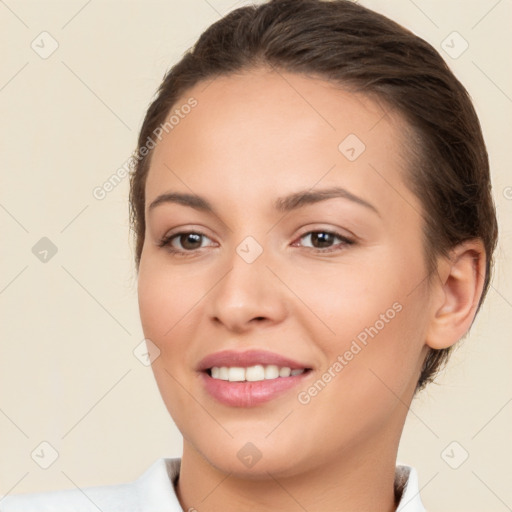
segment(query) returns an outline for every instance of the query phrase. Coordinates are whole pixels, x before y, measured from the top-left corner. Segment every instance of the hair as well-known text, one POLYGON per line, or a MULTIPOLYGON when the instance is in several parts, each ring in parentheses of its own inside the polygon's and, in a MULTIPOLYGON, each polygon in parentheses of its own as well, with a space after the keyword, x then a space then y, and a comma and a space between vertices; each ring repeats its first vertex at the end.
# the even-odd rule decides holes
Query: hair
MULTIPOLYGON (((348 0, 273 0, 263 4, 246 6, 232 11, 206 29, 198 40, 166 74, 145 116, 138 139, 139 152, 130 175, 130 219, 136 247, 135 261, 138 272, 145 234, 145 184, 151 160, 152 151, 141 152, 156 131, 164 122, 171 109, 189 89, 201 82, 263 66, 282 71, 315 76, 383 102, 404 118, 411 134, 408 169, 404 180, 422 204, 425 259, 429 278, 436 273, 438 256, 447 256, 452 248, 465 241, 480 238, 486 251, 484 287, 477 308, 477 313, 489 287, 493 254, 497 241, 497 219, 491 189, 488 157, 479 121, 468 93, 439 54, 430 44, 395 22, 369 9, 348 0)), ((431 348, 425 359, 416 388, 416 392, 433 380, 447 360, 452 347, 438 350, 431 348)))

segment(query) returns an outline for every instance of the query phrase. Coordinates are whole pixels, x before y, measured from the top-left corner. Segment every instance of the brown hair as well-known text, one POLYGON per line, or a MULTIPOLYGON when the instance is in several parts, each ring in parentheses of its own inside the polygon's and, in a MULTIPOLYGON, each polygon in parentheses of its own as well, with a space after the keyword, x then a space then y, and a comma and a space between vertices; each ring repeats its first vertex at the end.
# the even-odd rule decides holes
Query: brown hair
MULTIPOLYGON (((172 107, 191 88, 199 82, 264 65, 278 70, 313 75, 372 96, 400 113, 411 128, 411 160, 407 183, 423 204, 425 250, 429 276, 436 271, 436 256, 448 254, 449 250, 464 241, 477 238, 483 241, 487 257, 484 289, 478 305, 478 310, 489 288, 493 254, 497 238, 497 222, 491 191, 488 158, 478 119, 467 92, 432 46, 392 20, 348 0, 274 0, 257 6, 253 5, 234 10, 208 28, 196 43, 166 75, 147 111, 139 136, 138 149, 146 147, 155 130, 163 124, 172 107)), ((130 179, 130 217, 136 245, 135 263, 138 271, 145 233, 145 184, 152 152, 138 154, 130 179)), ((431 349, 425 360, 416 391, 432 381, 450 353, 452 347, 440 350, 431 349)))

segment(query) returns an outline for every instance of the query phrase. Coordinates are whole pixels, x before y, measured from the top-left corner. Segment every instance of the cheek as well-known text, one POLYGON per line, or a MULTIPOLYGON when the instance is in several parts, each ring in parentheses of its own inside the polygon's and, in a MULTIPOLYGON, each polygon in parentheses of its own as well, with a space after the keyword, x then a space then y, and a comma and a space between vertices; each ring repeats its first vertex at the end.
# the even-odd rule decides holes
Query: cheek
POLYGON ((299 300, 294 302, 306 305, 303 316, 295 315, 295 319, 308 319, 309 325, 315 329, 316 334, 325 339, 329 344, 338 340, 345 341, 357 336, 361 331, 379 321, 380 315, 391 309, 388 316, 396 316, 392 306, 399 299, 402 292, 400 284, 395 277, 395 270, 390 256, 376 250, 371 259, 355 256, 342 265, 317 265, 314 269, 308 268, 290 271, 285 277, 294 293, 299 300))
POLYGON ((391 297, 386 297, 380 304, 376 299, 372 305, 365 304, 344 313, 337 324, 340 332, 333 341, 323 343, 324 351, 327 355, 326 364, 318 373, 316 380, 300 391, 298 398, 303 413, 309 416, 322 417, 323 433, 329 439, 349 438, 355 440, 360 436, 374 435, 393 417, 402 417, 406 415, 409 395, 415 386, 419 358, 423 344, 421 340, 421 327, 418 323, 418 315, 422 313, 414 301, 403 299, 390 303, 391 297), (349 314, 357 311, 358 316, 349 314))
POLYGON ((141 263, 138 281, 138 297, 140 316, 143 329, 145 336, 151 339, 158 344, 158 338, 165 330, 166 316, 164 311, 173 311, 168 302, 171 300, 172 294, 166 293, 165 283, 159 278, 159 273, 154 270, 147 270, 146 265, 141 263))
POLYGON ((145 261, 141 260, 138 282, 138 297, 140 318, 144 336, 152 341, 160 351, 160 356, 155 362, 153 369, 160 385, 170 386, 174 391, 176 383, 165 373, 164 366, 181 380, 197 361, 198 347, 199 341, 204 338, 204 322, 208 291, 211 287, 211 272, 207 275, 188 271, 182 266, 171 265, 165 262, 160 262, 158 257, 148 257, 145 261))
POLYGON ((147 337, 155 336, 155 342, 168 337, 179 320, 185 316, 193 303, 196 295, 197 287, 192 284, 190 280, 183 277, 183 273, 176 269, 172 269, 156 259, 147 257, 146 259, 142 258, 138 278, 138 299, 141 321, 144 332, 147 337))
POLYGON ((141 259, 138 280, 138 297, 140 318, 145 338, 150 339, 160 350, 159 356, 152 363, 152 370, 165 405, 168 411, 181 428, 180 414, 190 408, 190 399, 183 390, 179 383, 184 381, 187 368, 185 362, 186 352, 183 348, 187 338, 182 334, 189 328, 187 314, 197 299, 191 298, 190 283, 186 286, 177 279, 177 271, 172 272, 153 258, 141 259))
POLYGON ((304 298, 312 314, 308 312, 309 330, 316 334, 315 341, 325 354, 326 369, 332 367, 341 355, 343 370, 337 365, 338 371, 331 369, 336 375, 344 375, 337 381, 364 382, 361 390, 367 386, 369 381, 373 381, 385 391, 385 384, 377 384, 379 375, 399 396, 414 377, 423 346, 428 318, 428 297, 421 283, 424 278, 423 262, 419 251, 406 252, 396 249, 381 251, 378 257, 372 258, 372 264, 361 260, 357 264, 334 268, 308 276, 305 274, 295 281, 297 295, 304 298))

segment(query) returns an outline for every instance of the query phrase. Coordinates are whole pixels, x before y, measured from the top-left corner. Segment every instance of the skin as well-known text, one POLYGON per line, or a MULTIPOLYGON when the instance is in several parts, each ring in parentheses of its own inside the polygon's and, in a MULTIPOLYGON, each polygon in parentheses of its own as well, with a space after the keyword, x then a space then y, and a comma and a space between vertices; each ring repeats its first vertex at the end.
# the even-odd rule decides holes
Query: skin
MULTIPOLYGON (((407 169, 405 125, 398 115, 384 112, 377 102, 311 77, 259 68, 194 86, 176 105, 195 97, 199 104, 155 146, 146 185, 146 234, 140 263, 138 285, 140 313, 144 333, 161 351, 151 366, 165 404, 184 437, 182 464, 177 493, 183 508, 203 511, 282 510, 394 511, 393 484, 398 443, 428 347, 443 348, 455 343, 470 327, 482 288, 485 257, 480 241, 470 241, 454 249, 450 258, 440 259, 437 274, 429 281, 426 276, 420 200, 404 185, 403 176, 407 169), (214 400, 203 388, 196 364, 207 355, 224 349, 243 350, 252 348, 269 350, 309 364, 312 369, 302 385, 266 403, 250 408, 229 407, 214 400), (297 395, 318 380, 366 327, 373 326, 394 303, 402 308, 307 405, 299 402, 297 395), (336 185, 373 205, 377 212, 346 198, 332 198, 286 213, 273 209, 274 199, 302 190, 317 190, 336 185), (170 191, 199 194, 214 206, 216 215, 175 203, 166 203, 149 210, 149 204, 159 195, 170 191), (184 258, 157 244, 163 237, 180 231, 206 234, 184 258), (356 134, 367 148, 354 162, 349 161, 337 147, 348 134, 356 134), (264 251, 253 263, 247 263, 235 250, 248 235, 254 238, 264 251), (328 230, 355 241, 349 245, 334 237, 325 251, 307 233, 328 230), (249 441, 261 452, 261 459, 249 469, 236 454, 249 441)), ((172 245, 185 253, 187 239, 176 237, 172 245)))

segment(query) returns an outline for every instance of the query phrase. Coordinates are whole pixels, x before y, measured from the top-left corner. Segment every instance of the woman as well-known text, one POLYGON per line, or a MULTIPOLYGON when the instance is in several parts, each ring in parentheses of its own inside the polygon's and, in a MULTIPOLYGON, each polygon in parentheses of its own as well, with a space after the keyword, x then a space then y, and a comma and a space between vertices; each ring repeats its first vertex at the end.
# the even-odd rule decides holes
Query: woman
POLYGON ((0 504, 2 512, 38 510, 255 510, 423 511, 415 469, 396 463, 397 449, 412 396, 432 380, 456 342, 467 333, 488 289, 497 232, 486 151, 478 120, 465 90, 432 46, 390 20, 350 1, 276 0, 265 4, 236 9, 207 29, 195 45, 168 73, 146 115, 141 131, 131 182, 131 217, 135 236, 140 314, 154 373, 163 400, 184 438, 182 459, 160 459, 134 483, 6 498, 0 504))

